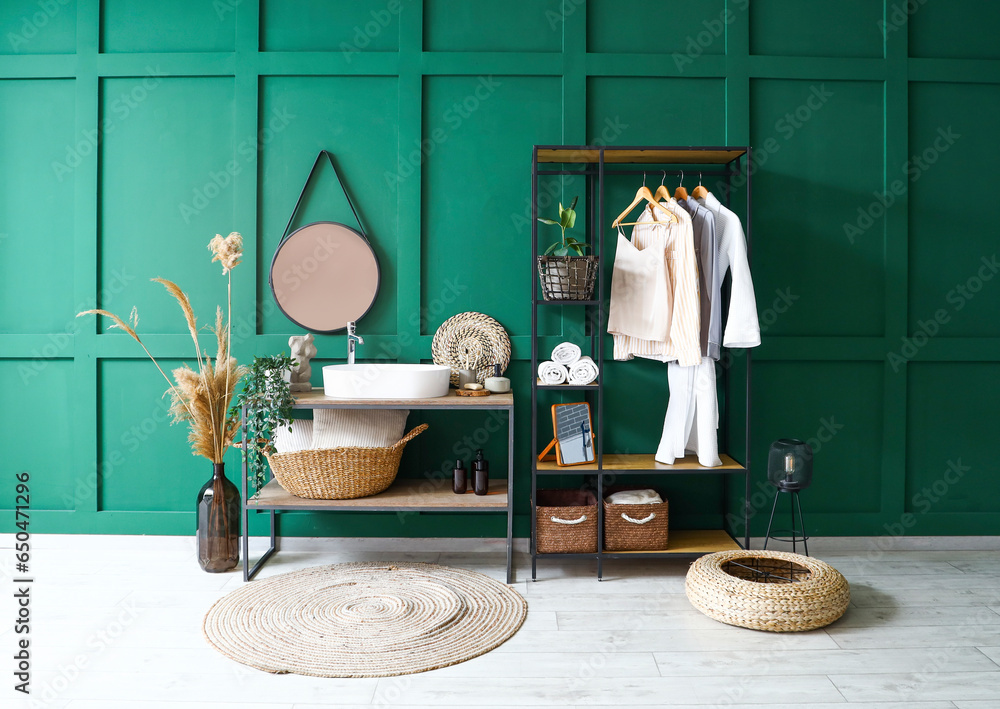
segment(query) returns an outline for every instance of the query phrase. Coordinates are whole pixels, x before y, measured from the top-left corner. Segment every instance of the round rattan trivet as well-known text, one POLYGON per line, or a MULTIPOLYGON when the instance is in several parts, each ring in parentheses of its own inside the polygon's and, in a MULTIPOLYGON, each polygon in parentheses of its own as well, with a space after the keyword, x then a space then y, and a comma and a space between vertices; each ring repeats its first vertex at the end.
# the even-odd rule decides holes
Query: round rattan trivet
POLYGON ((431 564, 362 562, 315 567, 254 581, 223 597, 206 614, 203 629, 209 643, 225 655, 241 663, 270 673, 291 673, 323 677, 384 677, 421 672, 462 662, 492 650, 510 638, 519 628, 527 615, 526 601, 513 589, 481 573, 431 564))
POLYGON ((452 367, 451 384, 458 386, 458 369, 476 370, 478 383, 485 383, 485 379, 494 375, 492 365, 500 363, 502 372, 508 368, 511 355, 511 345, 509 337, 501 324, 492 317, 476 312, 464 312, 449 318, 437 330, 432 341, 432 356, 434 364, 452 367))
POLYGON ((843 615, 850 601, 850 588, 843 575, 827 563, 814 558, 786 552, 759 550, 731 550, 706 555, 693 562, 687 574, 685 586, 687 597, 696 608, 708 616, 724 623, 752 629, 779 632, 812 630, 828 625, 843 615))

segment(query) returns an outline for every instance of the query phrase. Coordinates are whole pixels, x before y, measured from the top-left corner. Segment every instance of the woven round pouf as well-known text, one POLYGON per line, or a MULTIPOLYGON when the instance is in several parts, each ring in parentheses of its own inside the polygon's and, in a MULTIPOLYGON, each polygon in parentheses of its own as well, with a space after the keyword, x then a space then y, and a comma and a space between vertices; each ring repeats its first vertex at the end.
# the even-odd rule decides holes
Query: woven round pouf
POLYGON ((220 652, 238 662, 270 673, 291 673, 323 677, 385 677, 426 671, 462 662, 492 650, 510 638, 522 625, 528 609, 524 600, 513 588, 477 572, 429 564, 362 562, 309 568, 248 583, 216 602, 205 617, 203 629, 207 641, 220 652))
POLYGON ((486 378, 493 376, 492 364, 500 364, 502 372, 508 368, 511 355, 511 345, 508 335, 500 323, 490 316, 476 312, 464 312, 451 317, 439 327, 432 339, 432 356, 434 364, 452 367, 451 384, 458 385, 458 369, 476 370, 478 383, 484 383, 486 378))
POLYGON ((731 550, 709 554, 696 560, 687 573, 685 587, 688 600, 704 614, 723 623, 753 629, 777 632, 806 631, 826 626, 841 617, 847 609, 850 599, 849 585, 841 573, 825 562, 813 558, 791 553, 774 551, 731 550))

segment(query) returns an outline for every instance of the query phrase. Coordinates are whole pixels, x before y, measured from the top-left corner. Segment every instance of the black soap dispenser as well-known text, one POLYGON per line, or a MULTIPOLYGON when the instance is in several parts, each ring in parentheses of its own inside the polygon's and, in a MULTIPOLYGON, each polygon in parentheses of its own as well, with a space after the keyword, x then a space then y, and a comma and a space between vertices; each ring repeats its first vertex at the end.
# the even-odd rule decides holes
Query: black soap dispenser
POLYGON ((467 490, 467 471, 464 465, 464 461, 460 459, 456 461, 455 467, 453 470, 453 492, 456 494, 465 494, 467 490))
POLYGON ((489 465, 488 461, 484 459, 482 449, 478 449, 475 460, 473 462, 473 479, 474 493, 477 495, 487 495, 489 488, 489 465))

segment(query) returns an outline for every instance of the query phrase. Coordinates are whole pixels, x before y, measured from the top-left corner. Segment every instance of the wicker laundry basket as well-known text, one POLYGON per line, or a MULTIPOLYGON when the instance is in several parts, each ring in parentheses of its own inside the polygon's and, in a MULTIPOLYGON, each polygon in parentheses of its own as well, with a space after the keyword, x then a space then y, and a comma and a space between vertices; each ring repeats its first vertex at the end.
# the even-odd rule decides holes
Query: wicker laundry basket
POLYGON ((537 491, 536 512, 536 553, 596 553, 598 544, 597 523, 597 498, 593 492, 581 490, 555 489, 537 491))
POLYGON ((792 553, 762 550, 730 550, 706 555, 693 562, 687 574, 685 585, 686 594, 692 605, 709 617, 731 625, 774 632, 805 631, 826 626, 842 616, 850 603, 850 589, 847 581, 835 568, 820 560, 792 553))
POLYGON ((289 493, 304 498, 333 500, 359 498, 381 493, 391 485, 397 475, 403 450, 407 443, 427 429, 428 424, 421 424, 413 429, 391 447, 345 447, 329 449, 307 449, 286 453, 267 455, 274 478, 289 493))
POLYGON ((609 488, 604 501, 604 551, 659 551, 668 549, 668 500, 661 495, 663 502, 655 504, 615 504, 607 502, 607 494, 629 490, 649 489, 647 488, 609 488))

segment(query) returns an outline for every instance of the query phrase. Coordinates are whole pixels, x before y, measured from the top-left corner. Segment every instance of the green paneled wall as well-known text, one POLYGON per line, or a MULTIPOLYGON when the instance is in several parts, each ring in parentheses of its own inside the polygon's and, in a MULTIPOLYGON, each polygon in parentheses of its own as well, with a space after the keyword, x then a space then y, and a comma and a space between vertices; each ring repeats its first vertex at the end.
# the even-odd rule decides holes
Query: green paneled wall
MULTIPOLYGON (((284 349, 295 328, 275 309, 267 285, 269 260, 317 150, 333 150, 378 253, 385 285, 373 311, 360 323, 362 359, 428 360, 432 333, 445 318, 468 309, 497 316, 512 335, 517 403, 516 534, 528 531, 530 326, 529 161, 532 144, 753 144, 754 275, 764 342, 754 353, 752 532, 762 533, 770 501, 762 466, 770 440, 789 435, 816 444, 815 486, 802 496, 811 534, 1000 534, 999 476, 992 448, 1000 351, 998 245, 989 215, 996 158, 994 117, 1000 112, 1000 6, 964 1, 693 0, 687 3, 535 0, 483 3, 461 0, 288 1, 8 0, 0 18, 0 351, 4 428, 10 439, 0 472, 32 471, 35 531, 189 535, 194 526, 193 499, 209 467, 188 453, 184 430, 166 423, 161 378, 128 338, 72 315, 95 304, 123 313, 138 306, 141 332, 167 367, 191 359, 191 344, 175 304, 149 277, 171 277, 189 292, 203 321, 225 297, 225 284, 204 246, 213 234, 241 230, 249 248, 233 283, 235 353, 243 360, 284 349)), ((650 452, 657 442, 666 398, 666 372, 649 361, 607 366, 607 450, 650 452)), ((294 514, 284 520, 284 534, 499 536, 502 517, 294 514)), ((422 413, 433 428, 406 452, 402 476, 435 478, 474 442, 503 470, 506 428, 488 417, 422 413)), ((712 524, 740 501, 722 505, 720 479, 662 481, 678 524, 712 524)), ((351 218, 330 169, 320 168, 296 223, 351 218)), ((550 308, 539 321, 548 343, 583 326, 578 310, 550 308)), ((322 336, 314 372, 344 356, 343 336, 322 336)), ((542 194, 568 199, 584 190, 580 181, 545 179, 542 194)), ((609 205, 629 202, 636 180, 617 178, 608 184, 609 205)), ((0 508, 12 507, 12 486, 0 487, 0 508)))

